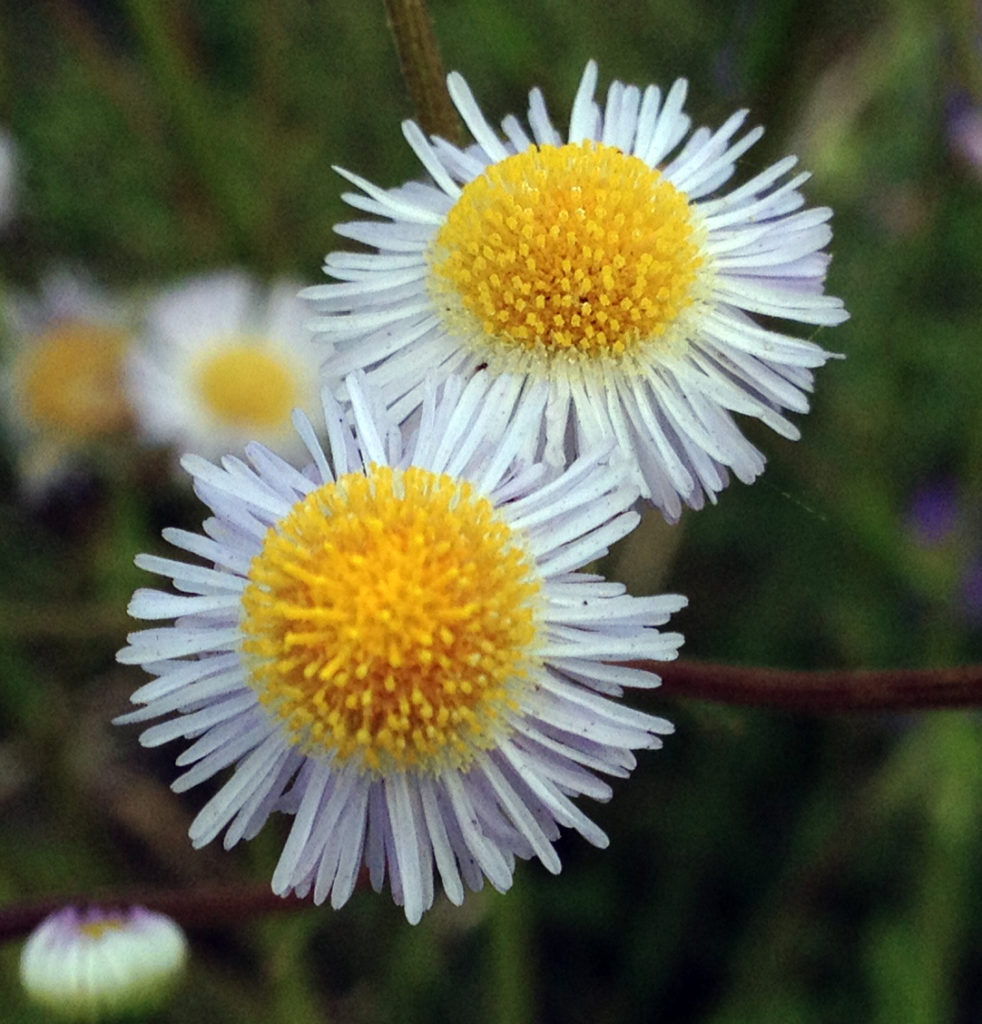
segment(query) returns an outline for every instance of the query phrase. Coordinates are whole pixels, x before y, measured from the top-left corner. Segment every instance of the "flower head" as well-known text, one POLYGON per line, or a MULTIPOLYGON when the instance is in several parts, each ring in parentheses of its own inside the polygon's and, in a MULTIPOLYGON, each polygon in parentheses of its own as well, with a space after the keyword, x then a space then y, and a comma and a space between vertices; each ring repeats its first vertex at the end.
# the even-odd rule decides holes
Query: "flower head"
POLYGON ((367 254, 331 253, 324 270, 338 282, 306 289, 322 316, 315 323, 331 378, 364 368, 400 417, 419 407, 426 373, 472 372, 481 366, 549 382, 549 396, 540 433, 540 455, 558 465, 599 443, 614 441, 632 458, 640 491, 674 520, 684 502, 696 508, 726 485, 729 470, 748 483, 763 470, 764 457, 743 437, 732 413, 756 417, 787 438, 799 435, 781 411, 805 412, 814 369, 830 356, 815 343, 782 333, 753 315, 828 326, 846 319, 841 300, 823 294, 830 209, 802 210, 804 174, 787 177, 796 159, 786 158, 725 193, 739 159, 763 133, 759 128, 738 137, 747 111, 736 112, 718 130, 696 129, 682 110, 687 84, 679 79, 667 93, 612 83, 603 109, 593 100, 598 70, 591 61, 584 72, 565 138, 554 128, 538 89, 531 93, 527 130, 514 116, 502 121, 503 139, 489 126, 460 74, 449 75, 450 94, 476 142, 463 150, 406 122, 403 132, 431 179, 387 191, 341 170, 362 191, 344 196, 352 206, 385 219, 341 224, 337 232, 378 250, 367 254))
POLYGON ((11 351, 0 375, 5 410, 19 450, 21 478, 28 490, 39 490, 58 476, 82 453, 128 429, 132 415, 123 387, 123 361, 131 341, 130 316, 122 304, 105 295, 80 276, 64 271, 53 272, 42 283, 39 297, 15 295, 5 311, 11 351))
POLYGON ((303 326, 308 311, 297 298, 298 285, 281 280, 264 293, 245 273, 223 272, 195 278, 170 288, 148 307, 143 335, 130 360, 127 382, 144 433, 155 442, 175 445, 213 457, 232 450, 240 450, 251 439, 278 446, 297 445, 290 417, 294 407, 310 407, 317 398, 317 362, 303 326))
POLYGON ((32 932, 23 948, 20 965, 21 981, 30 999, 63 1019, 87 1021, 111 1020, 123 1015, 146 1014, 161 1007, 181 977, 187 955, 187 943, 181 928, 167 916, 138 907, 105 909, 94 906, 80 909, 70 906, 51 914, 32 932))
POLYGON ((247 462, 225 457, 220 468, 194 457, 184 459, 200 496, 214 510, 203 535, 169 530, 166 540, 206 560, 207 566, 142 555, 137 564, 173 579, 179 595, 141 589, 129 608, 136 618, 177 620, 174 625, 132 633, 119 661, 142 665, 157 678, 132 695, 144 707, 121 718, 127 723, 174 715, 141 734, 148 747, 181 737, 195 739, 177 762, 189 768, 173 785, 181 792, 234 765, 234 771, 189 829, 196 847, 224 832, 226 847, 255 834, 275 810, 295 816, 272 881, 274 889, 344 904, 365 864, 376 890, 387 877, 395 899, 414 923, 433 902, 433 868, 454 903, 488 879, 501 891, 510 886, 515 857, 537 856, 550 871, 560 870, 553 844, 563 824, 602 846, 607 838, 570 798, 583 794, 605 800, 611 789, 596 773, 625 776, 635 764, 633 749, 658 747, 670 723, 617 703, 624 686, 657 686, 658 676, 611 662, 674 658, 682 637, 655 629, 686 602, 678 596, 633 598, 618 584, 575 571, 637 525, 636 489, 604 452, 585 455, 560 474, 520 458, 530 426, 543 411, 545 388, 485 373, 427 390, 415 431, 404 437, 359 379, 348 379, 351 422, 325 390, 326 446, 301 414, 295 420, 314 465, 302 473, 257 444, 246 447, 247 462))

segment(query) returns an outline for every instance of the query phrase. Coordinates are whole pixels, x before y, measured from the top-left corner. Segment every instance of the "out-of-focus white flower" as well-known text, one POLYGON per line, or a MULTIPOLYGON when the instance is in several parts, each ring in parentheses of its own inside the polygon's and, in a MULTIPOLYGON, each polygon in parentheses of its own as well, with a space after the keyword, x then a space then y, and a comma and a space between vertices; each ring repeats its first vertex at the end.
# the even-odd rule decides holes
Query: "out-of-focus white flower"
POLYGON ((187 943, 181 928, 170 918, 141 907, 110 909, 66 907, 49 916, 31 933, 23 949, 20 964, 20 979, 29 998, 63 1020, 107 1021, 155 1011, 165 1003, 182 976, 187 954, 187 943))
POLYGON ((0 395, 18 458, 21 478, 28 492, 40 490, 71 465, 74 459, 91 447, 128 429, 132 414, 123 389, 123 360, 132 337, 129 325, 130 316, 123 304, 102 292, 82 276, 60 269, 42 280, 38 297, 19 294, 10 296, 4 309, 6 353, 0 373, 0 395))
POLYGON ((297 297, 298 284, 280 281, 266 291, 244 273, 229 271, 199 277, 170 288, 148 307, 141 339, 132 351, 127 370, 127 386, 143 432, 150 440, 211 457, 242 449, 250 440, 298 452, 300 444, 291 423, 292 410, 316 405, 318 388, 318 361, 304 324, 310 312, 297 297))
POLYGON ((982 178, 982 110, 966 101, 953 103, 948 119, 948 134, 952 149, 977 178, 982 178))

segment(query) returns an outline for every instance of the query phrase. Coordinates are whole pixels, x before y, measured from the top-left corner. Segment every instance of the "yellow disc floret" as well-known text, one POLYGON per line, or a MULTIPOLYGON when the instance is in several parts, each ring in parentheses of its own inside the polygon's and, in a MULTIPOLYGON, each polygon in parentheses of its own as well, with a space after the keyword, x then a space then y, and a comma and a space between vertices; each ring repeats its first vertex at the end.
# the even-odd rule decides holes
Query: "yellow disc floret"
POLYGON ((312 492, 268 532, 261 553, 253 560, 243 601, 243 644, 252 683, 262 703, 284 721, 292 741, 357 763, 371 771, 412 770, 434 771, 467 765, 478 750, 490 747, 502 733, 501 711, 513 706, 536 660, 532 651, 537 634, 536 597, 541 585, 533 560, 520 539, 485 497, 476 496, 468 483, 416 467, 400 470, 372 465, 365 475, 353 472, 312 492))
POLYGON ((121 916, 108 916, 103 918, 83 922, 78 925, 79 933, 91 939, 99 939, 109 933, 126 930, 127 924, 126 920, 121 916))
POLYGON ((660 338, 693 301, 693 287, 702 259, 689 205, 685 196, 656 169, 616 148, 591 141, 561 146, 535 146, 492 165, 465 186, 430 248, 431 292, 455 330, 502 343, 505 347, 567 357, 618 357, 635 352, 642 343, 660 338))
POLYGON ((22 384, 25 418, 41 429, 79 441, 91 440, 120 430, 127 425, 130 413, 123 391, 121 365, 127 342, 127 336, 114 326, 64 319, 36 339, 24 353, 18 371, 22 384))
POLYGON ((200 398, 211 413, 220 422, 234 427, 266 429, 288 424, 292 409, 300 402, 295 371, 280 356, 247 339, 230 341, 219 346, 202 358, 196 369, 195 380, 200 398))

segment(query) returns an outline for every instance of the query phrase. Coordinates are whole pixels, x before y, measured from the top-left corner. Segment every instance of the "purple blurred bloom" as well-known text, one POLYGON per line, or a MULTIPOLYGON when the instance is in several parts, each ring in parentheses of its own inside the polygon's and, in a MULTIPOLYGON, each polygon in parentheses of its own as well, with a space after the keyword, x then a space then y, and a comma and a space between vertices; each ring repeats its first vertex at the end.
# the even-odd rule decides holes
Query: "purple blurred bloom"
POLYGON ((965 163, 977 177, 982 178, 982 110, 963 99, 957 99, 950 104, 948 114, 948 132, 950 145, 953 153, 965 163))
POLYGON ((916 543, 923 547, 937 547, 944 543, 956 528, 960 512, 958 490, 954 482, 950 480, 941 480, 922 485, 915 494, 908 509, 907 525, 916 543))

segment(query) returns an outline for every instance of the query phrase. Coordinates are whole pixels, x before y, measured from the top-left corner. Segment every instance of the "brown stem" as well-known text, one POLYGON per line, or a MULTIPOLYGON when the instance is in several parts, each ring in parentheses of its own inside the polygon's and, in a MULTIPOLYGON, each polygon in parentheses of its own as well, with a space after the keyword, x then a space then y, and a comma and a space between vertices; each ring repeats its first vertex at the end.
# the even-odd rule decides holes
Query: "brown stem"
POLYGON ((426 134, 436 134, 455 142, 461 137, 460 122, 446 86, 446 78, 430 15, 425 0, 384 0, 399 59, 402 73, 416 110, 418 122, 426 134))
MULTIPOLYGON (((635 662, 633 666, 658 673, 663 679, 663 695, 804 712, 903 711, 978 706, 982 705, 982 666, 925 669, 830 671, 794 671, 683 660, 669 663, 635 662)), ((0 907, 0 942, 26 935, 52 912, 64 906, 97 903, 108 906, 140 905, 166 914, 185 927, 196 928, 238 923, 253 914, 308 908, 311 902, 293 897, 279 898, 265 885, 227 886, 202 889, 114 892, 99 896, 52 898, 0 907)))
POLYGON ((191 889, 111 891, 100 896, 88 894, 10 904, 0 908, 0 942, 25 936, 51 913, 66 906, 96 905, 108 908, 139 906, 165 914, 186 928, 204 928, 239 923, 258 913, 311 908, 314 903, 293 896, 279 897, 272 892, 268 883, 191 889))
POLYGON ((771 668, 749 667, 681 660, 673 663, 637 662, 635 666, 656 673, 664 679, 662 693, 675 697, 706 700, 730 704, 764 706, 791 711, 835 713, 840 712, 899 711, 976 706, 982 706, 982 665, 929 669, 791 671, 771 668))

